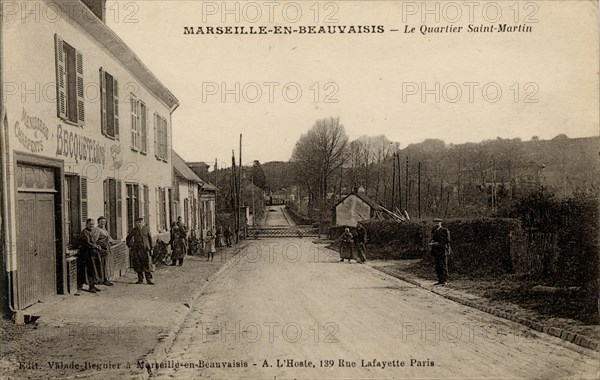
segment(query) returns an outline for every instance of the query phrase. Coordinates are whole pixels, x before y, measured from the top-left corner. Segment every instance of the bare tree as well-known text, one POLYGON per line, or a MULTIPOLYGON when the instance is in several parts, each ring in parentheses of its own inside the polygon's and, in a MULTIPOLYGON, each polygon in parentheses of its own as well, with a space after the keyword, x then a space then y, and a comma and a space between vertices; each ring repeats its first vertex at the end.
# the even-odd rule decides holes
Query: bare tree
POLYGON ((302 135, 296 144, 292 157, 292 161, 295 165, 297 175, 302 181, 309 192, 309 199, 321 203, 326 200, 331 176, 337 170, 344 164, 348 157, 348 138, 342 125, 339 118, 328 118, 317 120, 311 129, 307 133, 302 135))

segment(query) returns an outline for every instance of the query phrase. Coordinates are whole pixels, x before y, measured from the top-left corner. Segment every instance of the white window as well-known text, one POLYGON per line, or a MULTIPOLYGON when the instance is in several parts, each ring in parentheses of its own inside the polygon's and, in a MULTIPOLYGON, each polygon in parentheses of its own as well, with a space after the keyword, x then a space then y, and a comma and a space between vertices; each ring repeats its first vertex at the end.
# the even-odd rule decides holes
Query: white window
POLYGON ((140 138, 139 117, 139 104, 137 98, 132 93, 130 96, 130 102, 131 124, 131 148, 134 150, 140 150, 140 138))

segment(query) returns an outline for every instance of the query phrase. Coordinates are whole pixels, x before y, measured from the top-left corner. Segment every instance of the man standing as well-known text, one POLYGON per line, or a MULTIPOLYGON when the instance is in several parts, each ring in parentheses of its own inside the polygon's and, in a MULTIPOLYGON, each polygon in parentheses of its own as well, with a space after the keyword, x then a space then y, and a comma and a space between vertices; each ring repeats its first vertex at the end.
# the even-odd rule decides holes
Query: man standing
POLYGON ((172 266, 176 265, 177 261, 179 262, 179 266, 182 266, 184 258, 188 251, 187 231, 187 227, 183 224, 181 216, 178 219, 177 224, 172 228, 171 233, 171 237, 172 257, 171 255, 172 262, 172 266))
POLYGON ((228 226, 226 226, 224 231, 224 235, 227 248, 228 247, 232 247, 232 232, 230 227, 228 226))
POLYGON ((433 220, 436 225, 432 230, 432 241, 428 244, 432 246, 431 251, 435 261, 435 268, 438 279, 438 281, 435 285, 443 286, 447 284, 448 276, 448 257, 450 250, 450 234, 448 229, 442 226, 442 219, 436 218, 433 220))
POLYGON ((364 263, 367 259, 365 254, 366 252, 367 234, 366 230, 362 224, 358 223, 357 225, 357 229, 355 242, 357 246, 357 254, 360 261, 364 263))
POLYGON ((81 233, 81 237, 79 254, 78 256, 81 261, 84 272, 84 275, 88 284, 90 293, 95 293, 101 290, 95 286, 99 279, 102 272, 99 254, 101 248, 97 243, 93 233, 95 223, 93 219, 87 219, 86 223, 86 227, 81 233))
POLYGON ((132 265, 138 276, 138 280, 135 284, 142 284, 145 276, 148 285, 155 285, 152 281, 152 260, 151 256, 152 244, 152 238, 148 227, 143 224, 143 217, 135 218, 135 226, 129 233, 126 239, 126 243, 129 248, 132 259, 132 265))

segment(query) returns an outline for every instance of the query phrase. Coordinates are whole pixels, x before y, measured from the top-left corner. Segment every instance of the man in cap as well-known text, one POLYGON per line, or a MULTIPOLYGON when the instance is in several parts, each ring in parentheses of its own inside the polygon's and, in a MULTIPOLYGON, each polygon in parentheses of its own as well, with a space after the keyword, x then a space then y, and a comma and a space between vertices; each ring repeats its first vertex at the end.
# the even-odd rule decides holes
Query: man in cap
POLYGON ((152 260, 151 256, 152 246, 152 238, 148 227, 143 224, 143 217, 135 218, 135 226, 129 233, 126 239, 126 243, 130 250, 132 261, 132 265, 138 276, 138 280, 135 284, 142 284, 145 276, 148 285, 155 285, 152 281, 152 260))
POLYGON ((432 238, 429 244, 431 247, 431 254, 433 255, 435 262, 435 268, 438 279, 438 281, 435 285, 439 285, 443 286, 446 285, 448 278, 448 257, 450 250, 450 234, 448 229, 442 226, 442 219, 436 218, 432 220, 435 224, 435 226, 432 230, 432 238))

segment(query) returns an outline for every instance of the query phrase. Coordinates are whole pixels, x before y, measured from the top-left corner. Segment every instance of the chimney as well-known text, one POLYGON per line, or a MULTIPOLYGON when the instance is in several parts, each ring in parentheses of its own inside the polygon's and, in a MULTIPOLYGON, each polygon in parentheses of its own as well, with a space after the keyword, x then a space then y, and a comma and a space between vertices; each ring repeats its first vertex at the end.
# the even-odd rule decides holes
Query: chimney
POLYGON ((106 22, 106 0, 81 0, 102 22, 106 22))
POLYGON ((209 175, 208 171, 210 166, 204 162, 191 162, 187 163, 188 166, 198 177, 207 182, 209 182, 209 175))

